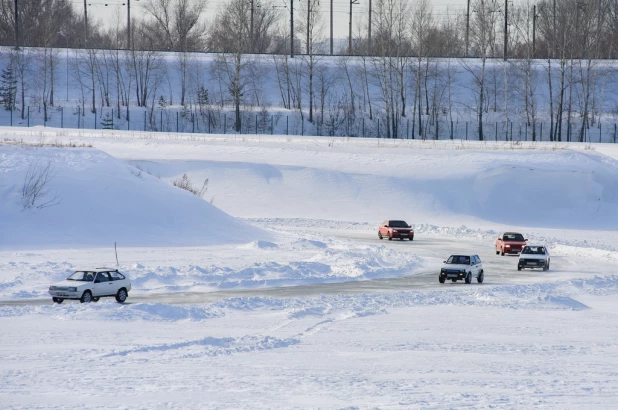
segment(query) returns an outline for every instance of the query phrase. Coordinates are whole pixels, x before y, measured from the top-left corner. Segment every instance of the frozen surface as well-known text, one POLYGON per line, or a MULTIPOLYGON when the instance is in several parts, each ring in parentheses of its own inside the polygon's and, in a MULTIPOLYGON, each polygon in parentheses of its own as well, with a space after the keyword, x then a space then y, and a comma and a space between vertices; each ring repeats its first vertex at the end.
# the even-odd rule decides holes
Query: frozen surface
POLYGON ((0 146, 0 408, 132 408, 141 409, 210 408, 613 408, 618 394, 618 213, 616 151, 610 146, 556 146, 502 147, 493 144, 411 143, 317 139, 232 139, 148 138, 136 133, 55 135, 49 130, 36 134, 4 134, 6 139, 23 139, 26 145, 51 141, 93 144, 92 148, 0 146), (125 306, 106 299, 96 303, 41 304, 49 284, 82 267, 115 266, 114 241, 118 241, 119 268, 131 277, 134 287, 125 306), (18 191, 28 164, 38 157, 57 163, 57 189, 63 199, 59 205, 34 211, 20 209, 18 191), (499 231, 518 229, 535 242, 543 242, 551 249, 552 270, 516 272, 513 258, 496 256, 492 245, 499 231), (438 284, 436 274, 443 258, 456 251, 476 252, 485 263, 486 284, 438 284), (381 220, 394 217, 413 223, 417 236, 413 242, 378 241, 375 228, 381 220), (289 297, 251 296, 252 291, 295 286, 299 295, 308 287, 349 282, 348 291, 289 297), (211 303, 158 303, 154 297, 195 292, 208 294, 246 290, 248 297, 230 297, 211 303), (185 172, 195 181, 210 178, 205 201, 171 186, 170 182, 185 172), (396 283, 422 284, 413 290, 399 290, 396 283), (360 293, 354 284, 376 284, 360 293))

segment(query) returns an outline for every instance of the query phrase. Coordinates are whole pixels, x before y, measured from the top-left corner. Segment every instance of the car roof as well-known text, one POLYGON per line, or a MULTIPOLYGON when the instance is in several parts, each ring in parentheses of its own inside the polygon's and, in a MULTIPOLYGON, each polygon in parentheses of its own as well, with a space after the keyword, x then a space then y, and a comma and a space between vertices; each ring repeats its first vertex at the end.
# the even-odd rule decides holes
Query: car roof
POLYGON ((477 254, 463 254, 460 253, 456 254, 452 254, 449 256, 463 256, 468 257, 477 256, 477 254))
POLYGON ((501 235, 508 234, 517 234, 522 235, 522 234, 518 232, 506 231, 508 232, 503 232, 503 234, 501 235))
POLYGON ((117 271, 117 268, 87 268, 85 269, 78 269, 74 270, 77 272, 78 271, 97 272, 102 272, 117 271))
POLYGON ((546 247, 545 245, 541 244, 536 244, 532 243, 534 244, 527 244, 524 246, 529 247, 546 247))

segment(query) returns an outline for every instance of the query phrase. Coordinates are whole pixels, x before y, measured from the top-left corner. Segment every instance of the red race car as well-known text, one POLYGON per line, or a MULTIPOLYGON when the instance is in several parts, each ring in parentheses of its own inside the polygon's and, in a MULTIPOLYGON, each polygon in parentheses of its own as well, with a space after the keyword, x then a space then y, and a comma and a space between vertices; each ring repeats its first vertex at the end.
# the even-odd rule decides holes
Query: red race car
POLYGON ((506 254, 520 254, 527 241, 522 234, 514 232, 504 232, 497 238, 495 244, 495 248, 496 254, 500 254, 503 256, 506 254))
POLYGON ((380 224, 378 232, 378 238, 382 239, 386 236, 390 241, 394 238, 398 238, 401 240, 408 238, 411 242, 414 238, 414 231, 411 226, 402 220, 385 220, 380 224))

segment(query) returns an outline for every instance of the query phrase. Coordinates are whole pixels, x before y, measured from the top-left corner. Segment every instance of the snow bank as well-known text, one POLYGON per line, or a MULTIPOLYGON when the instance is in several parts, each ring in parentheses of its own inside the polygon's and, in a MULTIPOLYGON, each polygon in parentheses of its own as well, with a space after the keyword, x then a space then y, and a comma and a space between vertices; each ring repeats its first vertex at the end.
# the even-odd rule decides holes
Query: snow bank
POLYGON ((0 249, 83 247, 112 247, 115 241, 124 246, 174 246, 207 245, 226 243, 244 243, 250 240, 268 239, 270 235, 264 231, 229 216, 206 201, 117 160, 105 153, 91 148, 24 147, 0 145, 0 245, 0 249), (24 209, 21 201, 25 175, 37 162, 39 167, 50 164, 53 177, 48 184, 48 196, 29 209, 24 209), (54 205, 38 209, 36 205, 57 197, 54 205))
MULTIPOLYGON (((160 150, 140 153, 149 160, 133 161, 169 181, 186 172, 196 179, 208 176, 212 185, 208 195, 213 195, 218 206, 234 215, 250 218, 303 218, 378 222, 386 218, 400 218, 412 223, 428 223, 441 226, 458 226, 462 224, 486 228, 497 226, 613 230, 618 230, 618 161, 590 151, 555 150, 525 151, 415 149, 407 147, 377 149, 352 142, 331 147, 291 144, 280 147, 273 143, 254 144, 249 148, 240 149, 237 143, 219 142, 192 145, 191 154, 182 154, 183 146, 167 143, 174 151, 174 160, 162 160, 160 150)), ((117 150, 106 143, 112 153, 117 150)))

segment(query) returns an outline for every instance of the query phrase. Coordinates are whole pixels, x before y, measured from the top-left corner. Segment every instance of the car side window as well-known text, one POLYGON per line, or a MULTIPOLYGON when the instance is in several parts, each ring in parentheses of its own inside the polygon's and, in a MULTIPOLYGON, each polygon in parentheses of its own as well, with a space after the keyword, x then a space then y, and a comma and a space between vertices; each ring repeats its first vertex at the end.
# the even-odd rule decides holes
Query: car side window
POLYGON ((98 272, 96 280, 97 280, 100 282, 106 282, 110 281, 109 277, 107 272, 98 272))
POLYGON ((474 256, 476 257, 476 262, 477 264, 481 263, 480 257, 478 255, 474 256))

